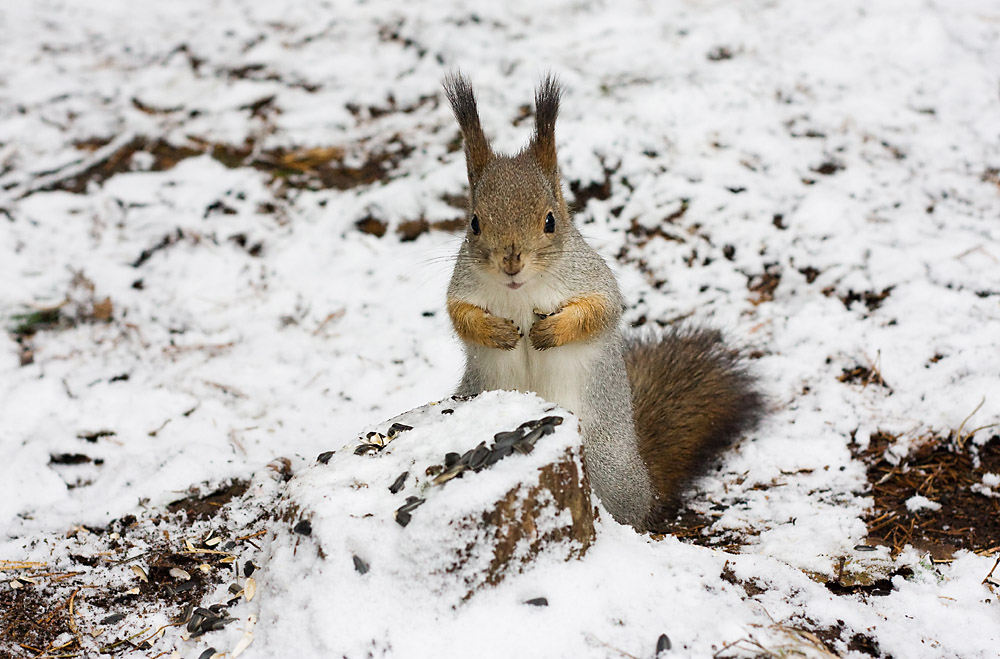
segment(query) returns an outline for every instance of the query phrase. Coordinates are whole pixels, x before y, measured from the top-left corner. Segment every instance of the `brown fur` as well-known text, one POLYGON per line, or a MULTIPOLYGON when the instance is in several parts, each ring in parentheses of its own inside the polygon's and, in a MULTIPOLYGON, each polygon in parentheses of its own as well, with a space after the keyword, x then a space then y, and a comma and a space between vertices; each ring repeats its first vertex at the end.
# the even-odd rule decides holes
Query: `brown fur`
POLYGON ((555 124, 558 113, 561 93, 561 88, 556 78, 550 74, 544 78, 536 92, 535 99, 535 134, 531 146, 538 164, 549 177, 558 177, 557 155, 555 141, 555 124))
POLYGON ((470 83, 462 74, 455 72, 444 80, 444 89, 460 127, 464 140, 467 168, 470 184, 474 188, 487 165, 494 159, 494 154, 481 126, 475 95, 470 83))
POLYGON ((695 328, 675 330, 661 340, 630 340, 626 346, 625 363, 632 389, 636 430, 640 454, 649 471, 657 501, 648 521, 650 529, 661 528, 676 508, 680 494, 686 485, 709 466, 714 455, 756 424, 763 413, 763 400, 750 375, 742 368, 739 355, 725 346, 718 331, 695 328))
POLYGON ((449 298, 447 302, 447 309, 453 325, 460 338, 488 347, 509 350, 514 348, 523 335, 511 320, 497 316, 492 315, 487 311, 473 304, 449 298))
POLYGON ((597 294, 572 298, 557 312, 540 319, 531 327, 529 337, 533 348, 541 350, 562 346, 572 342, 585 340, 604 332, 617 318, 605 296, 597 294))

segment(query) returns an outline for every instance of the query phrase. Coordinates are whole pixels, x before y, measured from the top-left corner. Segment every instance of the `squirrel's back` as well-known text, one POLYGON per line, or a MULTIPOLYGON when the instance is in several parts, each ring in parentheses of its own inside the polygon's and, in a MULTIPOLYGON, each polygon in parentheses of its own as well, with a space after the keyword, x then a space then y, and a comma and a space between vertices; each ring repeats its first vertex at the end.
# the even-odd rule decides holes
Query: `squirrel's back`
POLYGON ((685 487, 709 465, 712 457, 758 423, 763 413, 764 403, 753 378, 744 367, 739 353, 726 346, 720 332, 711 329, 686 327, 670 331, 661 337, 646 336, 627 339, 625 347, 625 365, 632 391, 635 427, 639 451, 650 477, 656 500, 647 522, 649 529, 662 528, 679 503, 679 496, 685 487))

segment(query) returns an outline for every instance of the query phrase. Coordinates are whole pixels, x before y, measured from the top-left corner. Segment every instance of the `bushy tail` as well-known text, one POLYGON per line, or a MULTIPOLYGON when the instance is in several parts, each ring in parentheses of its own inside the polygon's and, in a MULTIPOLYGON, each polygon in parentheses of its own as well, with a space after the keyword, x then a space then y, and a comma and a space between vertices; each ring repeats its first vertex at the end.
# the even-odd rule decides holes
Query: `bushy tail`
POLYGON ((758 423, 764 413, 764 399, 743 364, 739 353, 726 347, 719 331, 700 328, 681 328, 657 338, 633 338, 626 342, 625 360, 632 391, 639 451, 649 471, 658 502, 648 521, 650 528, 662 527, 667 518, 676 509, 682 489, 710 464, 712 456, 758 423))

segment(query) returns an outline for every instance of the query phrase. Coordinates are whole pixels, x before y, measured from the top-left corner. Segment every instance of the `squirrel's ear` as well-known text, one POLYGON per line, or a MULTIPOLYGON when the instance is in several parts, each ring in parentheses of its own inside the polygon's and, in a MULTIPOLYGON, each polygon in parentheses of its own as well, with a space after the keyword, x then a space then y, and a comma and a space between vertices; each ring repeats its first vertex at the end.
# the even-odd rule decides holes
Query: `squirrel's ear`
POLYGON ((555 124, 558 113, 561 91, 561 87, 558 81, 553 75, 549 74, 542 81, 536 92, 535 99, 535 135, 531 145, 537 161, 545 173, 554 178, 558 175, 558 169, 555 139, 555 124))
POLYGON ((444 89, 460 127, 463 136, 470 186, 474 187, 486 166, 494 157, 491 147, 482 130, 475 95, 467 78, 459 71, 447 76, 444 82, 444 89))

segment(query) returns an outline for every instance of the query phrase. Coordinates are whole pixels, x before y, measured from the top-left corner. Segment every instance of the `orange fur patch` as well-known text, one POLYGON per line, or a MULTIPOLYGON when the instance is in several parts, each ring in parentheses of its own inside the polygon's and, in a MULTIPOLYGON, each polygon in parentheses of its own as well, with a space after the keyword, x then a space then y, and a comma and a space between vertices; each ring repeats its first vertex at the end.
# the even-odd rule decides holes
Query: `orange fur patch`
POLYGON ((447 309, 453 325, 459 337, 464 340, 491 348, 508 349, 513 348, 522 336, 512 321, 491 315, 485 310, 475 305, 449 297, 447 303, 447 309))
POLYGON ((570 299, 559 312, 541 321, 535 325, 547 324, 551 326, 539 328, 540 333, 550 339, 551 345, 545 347, 558 347, 569 343, 586 340, 605 331, 613 318, 607 298, 599 294, 591 294, 570 299))

